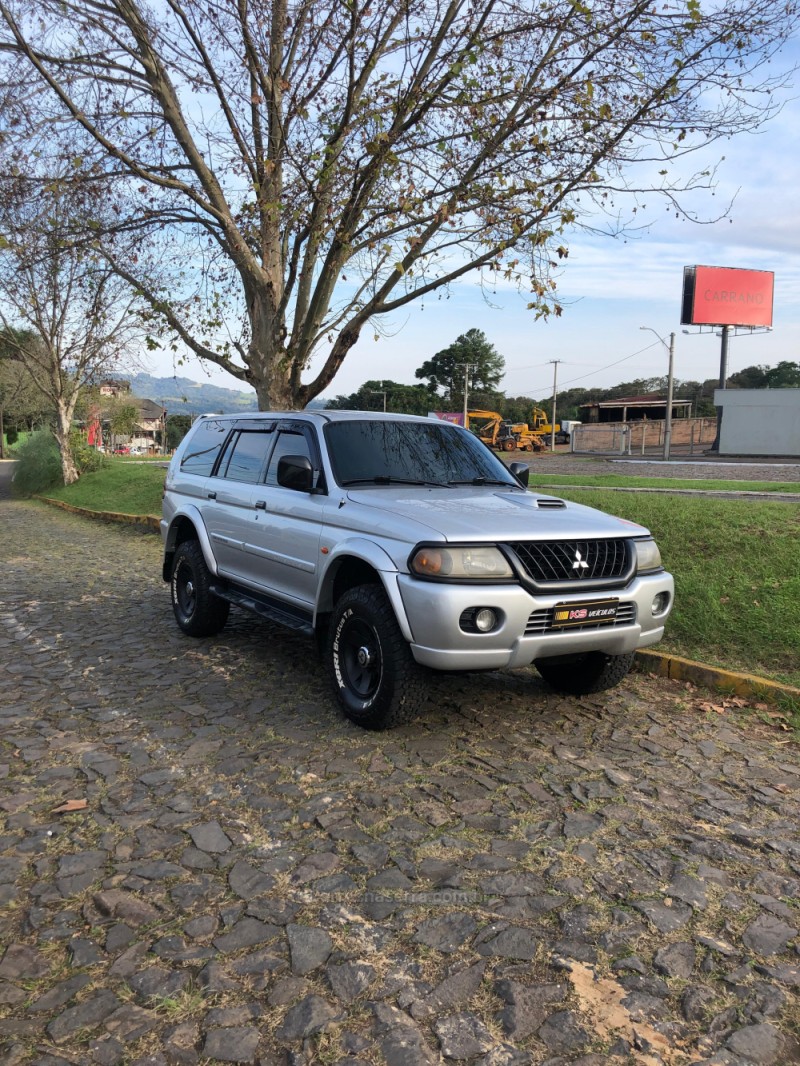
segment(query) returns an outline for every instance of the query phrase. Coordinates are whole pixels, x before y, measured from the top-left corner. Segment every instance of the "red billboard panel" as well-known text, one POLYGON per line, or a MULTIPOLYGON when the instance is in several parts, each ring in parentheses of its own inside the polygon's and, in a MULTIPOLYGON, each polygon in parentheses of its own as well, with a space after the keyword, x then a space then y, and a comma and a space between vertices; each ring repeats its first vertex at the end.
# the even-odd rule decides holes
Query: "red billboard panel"
POLYGON ((769 271, 704 266, 684 267, 684 280, 681 324, 720 326, 751 326, 772 327, 774 273, 769 271))

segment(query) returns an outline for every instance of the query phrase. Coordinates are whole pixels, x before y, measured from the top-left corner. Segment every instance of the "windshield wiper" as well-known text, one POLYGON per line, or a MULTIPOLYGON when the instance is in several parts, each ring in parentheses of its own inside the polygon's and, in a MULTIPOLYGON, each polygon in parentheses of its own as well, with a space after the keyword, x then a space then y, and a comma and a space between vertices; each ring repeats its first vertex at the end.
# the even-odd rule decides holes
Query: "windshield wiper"
POLYGON ((483 476, 477 476, 471 479, 459 480, 453 480, 448 482, 449 485, 474 485, 478 486, 487 485, 494 485, 510 487, 519 487, 518 483, 504 480, 487 478, 483 476))
POLYGON ((370 477, 347 479, 339 483, 343 486, 348 486, 358 484, 402 484, 441 487, 447 487, 446 483, 416 479, 403 478, 387 475, 375 475, 370 477))

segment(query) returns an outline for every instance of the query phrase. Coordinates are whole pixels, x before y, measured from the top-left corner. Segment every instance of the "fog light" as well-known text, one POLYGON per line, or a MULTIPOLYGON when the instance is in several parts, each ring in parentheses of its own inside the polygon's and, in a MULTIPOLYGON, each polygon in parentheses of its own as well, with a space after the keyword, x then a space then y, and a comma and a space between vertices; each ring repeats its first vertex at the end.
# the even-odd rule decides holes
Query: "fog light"
POLYGON ((653 601, 651 609, 653 616, 657 616, 662 614, 666 611, 669 604, 669 594, 666 592, 661 592, 656 595, 653 601))
POLYGON ((484 633, 491 631, 495 626, 497 622, 497 617, 494 611, 489 608, 480 608, 475 614, 474 619, 474 623, 477 630, 484 633))

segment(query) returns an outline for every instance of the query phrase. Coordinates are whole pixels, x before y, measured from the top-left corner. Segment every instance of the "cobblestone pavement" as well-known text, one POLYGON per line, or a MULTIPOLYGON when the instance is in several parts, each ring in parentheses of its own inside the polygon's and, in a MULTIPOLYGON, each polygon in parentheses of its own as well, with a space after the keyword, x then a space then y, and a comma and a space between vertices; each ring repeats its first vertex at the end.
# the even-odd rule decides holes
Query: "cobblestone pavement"
POLYGON ((425 719, 390 734, 368 735, 342 720, 328 693, 307 640, 238 614, 219 638, 191 641, 172 622, 157 537, 84 520, 37 504, 0 499, 0 932, 0 1061, 7 1065, 232 1063, 413 1066, 447 1061, 488 1066, 712 1063, 721 1066, 800 1063, 798 912, 800 889, 800 762, 795 745, 746 710, 670 682, 637 675, 604 697, 565 701, 526 670, 436 680, 425 719))

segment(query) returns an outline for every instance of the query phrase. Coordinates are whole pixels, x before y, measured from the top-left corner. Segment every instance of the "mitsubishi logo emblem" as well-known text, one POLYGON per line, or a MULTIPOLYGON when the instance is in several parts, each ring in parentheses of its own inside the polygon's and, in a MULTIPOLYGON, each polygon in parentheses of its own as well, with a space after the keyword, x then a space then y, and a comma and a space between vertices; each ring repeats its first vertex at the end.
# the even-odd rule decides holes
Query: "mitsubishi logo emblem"
POLYGON ((583 560, 580 550, 576 548, 575 557, 575 561, 572 565, 572 569, 576 571, 578 577, 582 577, 586 569, 588 569, 588 563, 583 560))

